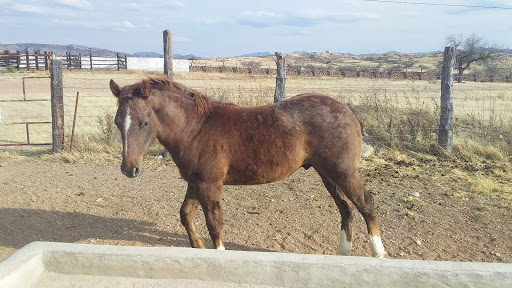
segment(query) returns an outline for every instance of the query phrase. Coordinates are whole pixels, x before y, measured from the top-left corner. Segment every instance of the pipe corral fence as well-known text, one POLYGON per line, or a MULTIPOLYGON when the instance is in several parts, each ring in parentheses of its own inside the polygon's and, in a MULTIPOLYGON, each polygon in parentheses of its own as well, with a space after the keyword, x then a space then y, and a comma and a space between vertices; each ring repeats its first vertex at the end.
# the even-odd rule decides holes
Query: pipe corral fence
POLYGON ((30 128, 35 125, 47 125, 52 123, 50 116, 49 102, 52 100, 46 95, 44 96, 49 98, 35 98, 31 96, 27 96, 27 82, 41 80, 48 85, 48 91, 50 88, 50 76, 31 76, 27 77, 0 77, 0 81, 7 81, 20 82, 14 85, 21 88, 22 94, 20 95, 15 95, 12 97, 0 98, 0 131, 3 129, 18 129, 12 127, 19 126, 24 127, 26 134, 25 142, 18 138, 8 143, 0 143, 0 146, 37 146, 52 145, 52 143, 48 141, 47 137, 43 137, 43 141, 39 140, 31 141, 30 128), (38 105, 40 110, 36 115, 27 115, 24 113, 26 105, 33 105, 35 104, 41 104, 43 105, 38 105), (2 105, 7 106, 15 111, 9 115, 6 108, 4 114, 2 116, 2 105), (8 119, 4 119, 6 114, 9 116, 8 119))
MULTIPOLYGON (((63 61, 63 68, 68 69, 109 70, 132 70, 155 71, 162 71, 164 64, 164 58, 150 57, 131 57, 124 54, 118 54, 109 57, 101 56, 96 56, 91 53, 87 55, 67 53, 63 56, 54 55, 55 59, 63 61)), ((6 50, 0 53, 0 70, 7 69, 22 71, 44 70, 49 71, 51 59, 53 54, 45 51, 42 53, 30 54, 27 52, 23 54, 18 51, 12 53, 6 50)), ((190 68, 188 59, 173 59, 173 71, 180 72, 188 72, 190 68)))

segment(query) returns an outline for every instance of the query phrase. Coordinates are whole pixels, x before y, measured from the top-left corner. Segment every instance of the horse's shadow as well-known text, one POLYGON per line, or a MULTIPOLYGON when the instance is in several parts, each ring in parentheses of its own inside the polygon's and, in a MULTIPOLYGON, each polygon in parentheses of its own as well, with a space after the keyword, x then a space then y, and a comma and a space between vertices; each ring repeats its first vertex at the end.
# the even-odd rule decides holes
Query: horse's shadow
MULTIPOLYGON (((109 243, 128 245, 138 242, 148 246, 167 246, 190 247, 188 237, 184 234, 174 233, 158 229, 154 223, 148 221, 129 219, 104 217, 77 212, 70 212, 50 211, 37 209, 5 208, 0 210, 0 246, 18 249, 33 241, 44 241, 74 243, 89 239, 88 243, 100 243, 104 240, 109 240, 109 243)), ((234 243, 225 243, 227 249, 233 250, 258 251, 270 251, 262 249, 257 249, 234 243)), ((205 244, 210 240, 205 238, 205 244)))

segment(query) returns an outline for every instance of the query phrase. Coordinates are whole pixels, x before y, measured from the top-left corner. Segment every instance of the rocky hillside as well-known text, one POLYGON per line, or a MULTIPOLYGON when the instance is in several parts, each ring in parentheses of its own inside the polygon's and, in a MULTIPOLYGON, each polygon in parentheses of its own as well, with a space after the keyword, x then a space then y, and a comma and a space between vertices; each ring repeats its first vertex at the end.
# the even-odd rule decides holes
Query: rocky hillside
MULTIPOLYGON (((18 51, 21 53, 29 52, 29 54, 42 53, 45 51, 54 53, 58 56, 65 56, 66 52, 68 52, 74 55, 80 54, 85 55, 92 53, 93 56, 108 57, 114 56, 118 53, 123 55, 125 54, 129 56, 140 57, 151 57, 158 58, 163 57, 163 54, 152 52, 139 52, 132 54, 119 51, 119 52, 104 49, 96 48, 73 44, 67 45, 48 44, 26 43, 18 43, 16 44, 0 44, 0 54, 7 50, 11 53, 18 51)), ((191 54, 185 55, 177 54, 173 54, 174 59, 200 59, 200 57, 191 54)))
MULTIPOLYGON (((25 43, 19 43, 15 44, 0 44, 0 51, 8 50, 12 53, 19 50, 21 54, 27 51, 32 54, 33 53, 42 53, 45 51, 54 53, 58 56, 64 56, 68 51, 72 54, 78 54, 80 53, 84 55, 91 53, 95 56, 114 56, 118 53, 110 50, 97 48, 86 47, 86 46, 72 44, 68 45, 47 44, 25 43)), ((122 52, 118 52, 121 54, 127 54, 122 52)))

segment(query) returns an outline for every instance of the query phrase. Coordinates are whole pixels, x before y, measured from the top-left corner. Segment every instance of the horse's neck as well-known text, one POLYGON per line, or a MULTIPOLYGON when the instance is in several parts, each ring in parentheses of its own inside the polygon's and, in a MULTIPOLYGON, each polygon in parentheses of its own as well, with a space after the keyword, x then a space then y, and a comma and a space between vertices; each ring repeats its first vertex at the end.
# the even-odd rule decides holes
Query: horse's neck
POLYGON ((185 149, 190 141, 200 130, 204 121, 204 117, 198 117, 194 106, 184 101, 169 99, 162 99, 154 103, 153 108, 159 123, 159 129, 157 137, 160 142, 172 155, 174 151, 179 153, 185 149))

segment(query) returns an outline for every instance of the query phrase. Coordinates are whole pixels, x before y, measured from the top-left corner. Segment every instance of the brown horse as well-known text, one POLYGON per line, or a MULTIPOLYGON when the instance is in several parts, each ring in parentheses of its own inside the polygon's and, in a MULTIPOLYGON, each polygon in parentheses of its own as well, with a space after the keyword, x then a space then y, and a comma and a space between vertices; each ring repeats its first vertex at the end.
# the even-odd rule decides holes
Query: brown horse
POLYGON ((377 220, 372 203, 372 195, 366 191, 358 173, 362 141, 361 126, 349 106, 327 96, 316 94, 302 94, 273 105, 248 108, 215 101, 196 91, 164 77, 146 79, 132 85, 121 87, 111 79, 110 84, 111 91, 118 99, 118 107, 115 122, 121 133, 123 144, 121 171, 129 178, 141 176, 143 158, 151 144, 157 139, 168 151, 176 164, 183 179, 189 183, 180 211, 181 221, 186 229, 192 247, 205 248, 192 220, 197 208, 201 205, 213 244, 216 249, 224 249, 223 237, 222 185, 247 185, 268 183, 284 179, 301 167, 314 167, 334 200, 341 215, 341 230, 338 254, 351 255, 353 209, 354 205, 365 219, 370 240, 371 251, 374 257, 383 257, 385 253, 380 236, 377 220))

